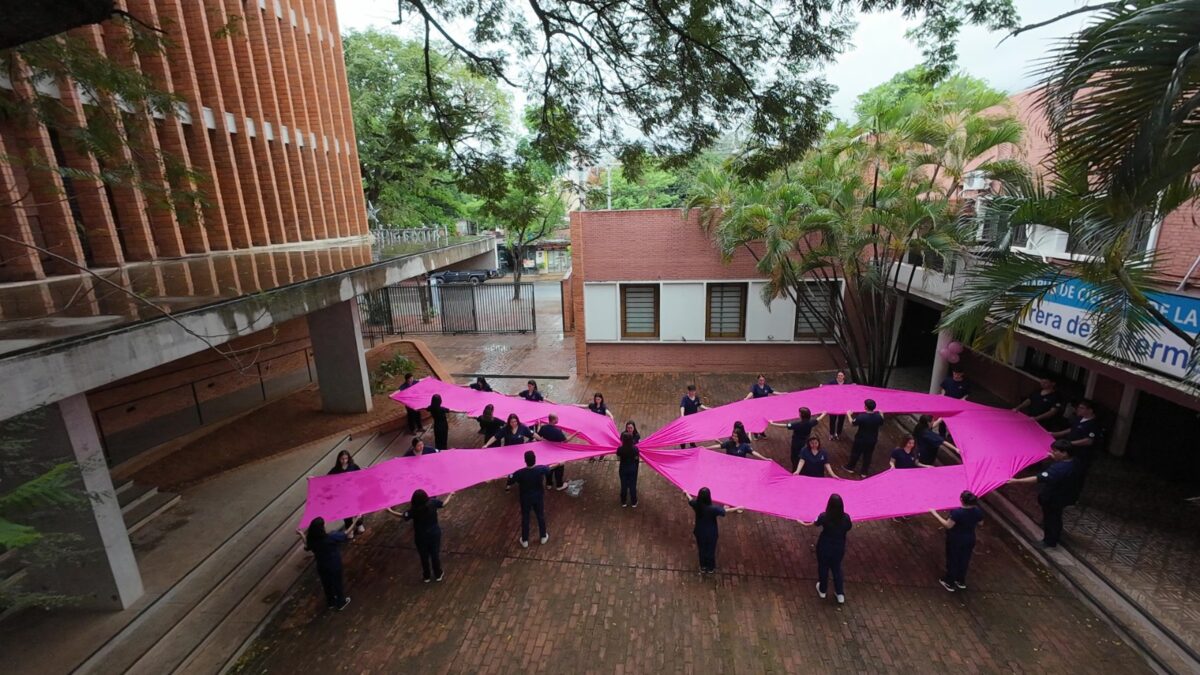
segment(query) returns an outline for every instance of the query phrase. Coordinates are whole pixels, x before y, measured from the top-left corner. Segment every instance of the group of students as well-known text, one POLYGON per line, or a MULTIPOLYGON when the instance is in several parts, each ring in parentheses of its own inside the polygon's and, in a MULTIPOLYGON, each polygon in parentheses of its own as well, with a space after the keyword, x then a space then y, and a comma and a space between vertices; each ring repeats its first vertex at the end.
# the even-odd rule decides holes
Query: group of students
MULTIPOLYGON (((1063 509, 1077 500, 1084 476, 1102 432, 1091 401, 1084 400, 1075 405, 1076 418, 1067 427, 1053 431, 1052 464, 1032 477, 1011 479, 1009 483, 1038 483, 1044 524, 1044 547, 1055 547, 1061 538, 1063 509)), ((847 417, 856 430, 846 471, 868 475, 884 419, 873 400, 867 399, 863 411, 847 411, 845 415, 817 414, 803 407, 792 421, 769 421, 769 425, 791 431, 791 470, 794 475, 839 478, 815 428, 828 418, 830 439, 840 439, 847 417)), ((966 575, 983 513, 974 494, 964 490, 958 507, 945 516, 936 511, 930 512, 945 531, 945 572, 938 582, 949 592, 966 590, 966 575)), ((830 576, 838 604, 846 602, 842 564, 852 520, 838 494, 832 494, 823 512, 813 522, 797 521, 821 529, 816 545, 819 598, 827 597, 830 576)), ((528 548, 532 516, 536 518, 540 543, 549 542, 544 496, 546 487, 564 489, 564 464, 538 465, 534 450, 524 452, 524 467, 507 477, 506 491, 516 484, 521 515, 519 544, 528 548)), ((343 592, 340 546, 365 528, 360 517, 345 519, 342 531, 326 532, 324 519, 313 519, 303 536, 305 547, 313 553, 329 607, 341 610, 351 601, 343 592)), ((441 531, 437 515, 453 495, 438 499, 416 489, 406 510, 387 509, 391 515, 413 523, 413 533, 425 583, 444 580, 440 557, 441 531)), ((477 419, 484 447, 516 445, 538 440, 567 442, 576 437, 560 428, 555 414, 531 430, 512 413, 501 423, 490 404, 477 419)), ((947 439, 943 422, 922 414, 915 427, 890 454, 890 468, 905 469, 933 465, 942 446, 958 451, 947 439)), ((707 486, 694 496, 684 491, 694 516, 694 531, 701 574, 715 573, 719 517, 744 511, 743 507, 715 505, 707 486)), ((621 443, 616 453, 621 507, 638 507, 639 434, 635 423, 629 420, 621 434, 621 443)), ((446 448, 449 411, 435 394, 426 410, 431 415, 435 439, 433 448, 423 442, 421 409, 408 411, 409 430, 414 434, 407 456, 416 456, 446 448)), ((1052 379, 1041 379, 1039 387, 1016 408, 1045 425, 1061 414, 1063 406, 1052 379)), ((752 449, 752 438, 740 421, 736 422, 728 439, 709 447, 742 457, 767 458, 752 449)), ((942 384, 941 394, 964 400, 971 390, 961 369, 955 368, 942 384)), ((680 402, 680 417, 708 409, 691 384, 680 402)), ((760 374, 746 398, 778 395, 760 374)), ((348 452, 340 452, 330 474, 358 470, 348 452)), ((613 417, 599 391, 587 405, 593 412, 613 417)), ((529 401, 545 401, 532 379, 519 395, 529 401)), ((492 391, 482 376, 470 385, 475 390, 492 391)), ((827 384, 846 384, 845 374, 839 371, 827 384)), ((416 383, 410 374, 406 374, 402 390, 416 383)))

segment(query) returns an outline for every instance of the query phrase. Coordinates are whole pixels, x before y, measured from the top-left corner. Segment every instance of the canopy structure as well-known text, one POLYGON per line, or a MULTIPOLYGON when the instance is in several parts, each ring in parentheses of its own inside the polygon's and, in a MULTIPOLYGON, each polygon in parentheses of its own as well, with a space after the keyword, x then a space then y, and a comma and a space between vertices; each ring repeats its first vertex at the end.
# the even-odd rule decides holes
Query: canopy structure
MULTIPOLYGON (((939 396, 852 385, 819 387, 778 396, 734 402, 676 420, 641 441, 642 459, 674 485, 692 494, 708 486, 715 501, 791 519, 811 521, 823 510, 830 494, 841 494, 847 511, 857 520, 879 519, 956 507, 964 489, 981 496, 1003 484, 1020 470, 1045 458, 1053 438, 1033 420, 1019 413, 939 396), (749 431, 763 431, 769 422, 796 418, 798 407, 807 407, 815 414, 860 411, 869 397, 885 415, 908 413, 944 417, 964 460, 960 465, 886 471, 861 481, 795 476, 774 462, 737 457, 700 448, 680 449, 671 446, 728 436, 734 421, 741 421, 749 431)), ((498 417, 514 412, 526 423, 544 420, 551 412, 559 414, 561 426, 589 440, 590 444, 535 443, 497 448, 451 450, 419 457, 397 458, 356 472, 309 478, 308 498, 301 526, 319 516, 329 520, 350 517, 407 502, 418 487, 433 495, 455 491, 510 474, 524 465, 523 452, 534 449, 539 464, 566 462, 613 453, 620 439, 610 418, 574 406, 531 402, 501 394, 487 393, 429 379, 391 396, 406 405, 427 406, 433 393, 441 394, 446 408, 475 415, 491 402, 498 417)))

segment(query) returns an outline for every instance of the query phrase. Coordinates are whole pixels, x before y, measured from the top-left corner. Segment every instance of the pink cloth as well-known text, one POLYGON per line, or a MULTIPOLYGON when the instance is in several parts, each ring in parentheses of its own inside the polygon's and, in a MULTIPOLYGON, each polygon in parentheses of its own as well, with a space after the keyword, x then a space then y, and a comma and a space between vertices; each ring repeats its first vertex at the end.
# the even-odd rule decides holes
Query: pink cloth
POLYGON ((299 527, 306 527, 315 517, 322 517, 328 522, 382 510, 400 504, 408 503, 414 490, 423 489, 431 496, 443 495, 494 479, 504 477, 525 466, 523 455, 528 450, 536 451, 538 464, 549 465, 613 453, 611 448, 582 445, 536 442, 520 445, 483 449, 448 450, 420 456, 395 458, 358 471, 309 478, 307 501, 299 527))
MULTIPOLYGON (((693 495, 702 487, 709 487, 715 501, 783 517, 811 521, 822 511, 831 493, 841 494, 848 513, 857 520, 885 518, 959 506, 959 493, 968 489, 980 496, 998 487, 1022 469, 1046 457, 1052 438, 1033 420, 1021 414, 946 397, 852 385, 824 387, 764 398, 740 401, 675 420, 640 442, 643 460, 672 483, 693 495), (749 431, 762 431, 770 420, 795 419, 798 406, 835 414, 861 410, 863 399, 873 398, 883 414, 912 413, 944 417, 964 460, 962 465, 887 471, 862 481, 794 476, 774 462, 737 457, 705 449, 667 449, 678 444, 728 437, 734 420, 741 420, 749 431)), ((486 393, 429 379, 391 397, 407 405, 426 407, 432 394, 441 393, 445 407, 477 416, 488 402, 494 404, 497 417, 516 412, 525 424, 544 419, 551 412, 558 412, 562 428, 578 432, 596 445, 537 443, 481 450, 452 450, 417 458, 399 458, 357 472, 311 478, 302 527, 318 515, 332 521, 408 502, 414 489, 423 488, 431 495, 446 493, 509 474, 522 466, 524 450, 536 450, 540 464, 551 464, 612 453, 620 440, 611 419, 574 406, 530 402, 500 394, 486 393)))
POLYGON ((411 408, 424 408, 429 405, 432 395, 441 394, 443 407, 475 417, 481 414, 488 403, 494 405, 494 415, 503 420, 511 413, 517 414, 523 424, 531 426, 535 423, 545 421, 550 413, 559 415, 559 426, 569 433, 578 432, 580 437, 594 444, 615 446, 619 444, 619 435, 614 423, 608 416, 595 413, 582 407, 544 402, 531 402, 518 397, 492 392, 483 392, 430 377, 424 379, 407 389, 395 392, 389 397, 411 408))

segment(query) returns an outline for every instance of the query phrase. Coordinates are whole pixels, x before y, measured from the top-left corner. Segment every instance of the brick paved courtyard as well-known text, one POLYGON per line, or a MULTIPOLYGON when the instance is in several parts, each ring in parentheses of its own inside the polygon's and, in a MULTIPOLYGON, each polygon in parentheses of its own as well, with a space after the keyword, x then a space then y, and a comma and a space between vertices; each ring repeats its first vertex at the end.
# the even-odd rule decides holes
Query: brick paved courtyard
MULTIPOLYGON (((443 513, 445 582, 423 585, 409 527, 380 514, 369 518, 370 531, 346 549, 347 592, 355 600, 344 613, 325 612, 315 574, 304 577, 241 662, 239 672, 656 672, 1148 672, 1143 660, 993 522, 983 526, 966 593, 949 594, 936 583, 942 561, 942 536, 930 517, 857 524, 846 556, 847 605, 840 607, 815 595, 814 531, 791 521, 749 513, 724 519, 716 577, 698 576, 690 513, 681 493, 646 467, 642 469, 640 509, 619 508, 615 462, 578 462, 568 467, 568 477, 585 479, 582 497, 553 492, 546 497, 551 542, 518 547, 516 498, 495 483, 462 491, 443 513)), ((549 397, 561 402, 581 401, 593 390, 603 391, 619 420, 633 417, 646 433, 675 416, 680 388, 694 380, 712 404, 740 398, 749 378, 679 374, 560 380, 542 386, 549 397)), ((454 372, 570 373, 573 366, 552 327, 539 316, 539 335, 437 338, 428 342, 454 372)), ((451 427, 452 446, 478 446, 474 422, 458 420, 451 427)), ((756 447, 777 461, 786 460, 786 440, 779 433, 756 447)), ((772 379, 779 390, 812 385, 817 375, 788 375, 772 379)), ((499 390, 517 391, 518 380, 497 380, 499 390)), ((835 460, 844 458, 848 445, 835 443, 835 460)))

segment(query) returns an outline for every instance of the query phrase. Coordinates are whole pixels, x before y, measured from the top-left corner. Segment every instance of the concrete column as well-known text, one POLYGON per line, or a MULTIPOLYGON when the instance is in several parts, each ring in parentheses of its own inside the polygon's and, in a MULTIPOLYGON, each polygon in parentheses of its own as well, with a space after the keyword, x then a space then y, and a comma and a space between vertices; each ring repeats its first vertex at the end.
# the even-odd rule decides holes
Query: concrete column
POLYGON ((332 413, 362 413, 370 411, 372 407, 370 384, 362 343, 362 336, 358 305, 356 300, 347 300, 306 315, 316 365, 323 410, 332 413))
POLYGON ((1094 369, 1089 371, 1085 382, 1084 397, 1090 399, 1094 397, 1095 388, 1098 380, 1098 372, 1094 369))
POLYGON ((69 487, 83 497, 81 506, 47 510, 30 522, 45 535, 69 535, 76 540, 63 545, 65 555, 55 563, 30 567, 28 589, 66 595, 73 606, 108 610, 129 608, 143 593, 143 585, 91 411, 84 394, 78 394, 28 415, 36 440, 28 446, 40 465, 74 461, 74 478, 69 487))
POLYGON ((1126 452, 1134 415, 1135 414, 1139 390, 1133 385, 1125 384, 1123 390, 1117 413, 1112 425, 1111 436, 1108 440, 1107 445, 1109 453, 1116 456, 1123 456, 1126 452))
POLYGON ((941 352, 949 343, 953 341, 953 335, 951 331, 947 330, 939 331, 934 353, 929 393, 937 395, 941 388, 941 382, 946 378, 949 368, 949 362, 941 356, 941 352))

